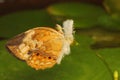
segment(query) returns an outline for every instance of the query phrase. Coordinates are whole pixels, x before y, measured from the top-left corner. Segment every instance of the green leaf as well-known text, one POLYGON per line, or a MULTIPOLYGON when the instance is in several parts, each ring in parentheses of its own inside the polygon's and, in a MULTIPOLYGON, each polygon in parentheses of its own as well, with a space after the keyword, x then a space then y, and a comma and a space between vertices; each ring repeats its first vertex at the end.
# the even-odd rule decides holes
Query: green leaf
POLYGON ((75 26, 77 28, 87 28, 95 26, 99 23, 97 21, 98 17, 99 17, 104 14, 106 14, 105 12, 100 6, 88 4, 86 3, 57 3, 59 4, 55 4, 48 7, 48 9, 47 9, 51 16, 52 15, 57 21, 61 22, 67 19, 73 19, 75 23, 74 27, 75 26))
POLYGON ((106 28, 116 30, 120 30, 120 0, 104 0, 104 5, 106 9, 106 11, 107 11, 109 15, 104 16, 103 19, 103 25, 104 23, 106 28))
POLYGON ((120 11, 120 0, 104 0, 104 5, 106 9, 110 14, 114 14, 118 13, 119 15, 120 11))
MULTIPOLYGON (((96 52, 100 54, 98 55, 102 55, 101 56, 107 64, 111 70, 113 72, 117 70, 119 73, 120 71, 120 57, 119 59, 120 53, 120 48, 113 48, 109 49, 103 49, 99 51, 96 52)), ((120 74, 119 75, 120 77, 120 74)))
POLYGON ((109 30, 120 30, 120 16, 116 16, 116 17, 108 15, 107 13, 106 15, 104 15, 100 17, 99 18, 98 20, 100 25, 105 28, 109 30))
POLYGON ((23 11, 14 13, 4 16, 0 18, 0 37, 12 37, 31 28, 43 26, 54 26, 52 21, 50 17, 45 10, 32 10, 30 11, 23 11))
POLYGON ((24 62, 20 61, 10 54, 8 53, 4 47, 6 41, 0 41, 0 59, 1 63, 0 70, 0 76, 1 80, 35 80, 112 80, 112 77, 108 69, 101 59, 97 57, 94 53, 95 52, 90 49, 90 44, 94 43, 93 42, 92 39, 86 36, 78 35, 76 37, 76 41, 79 41, 77 42, 81 44, 77 46, 73 45, 71 47, 71 51, 70 55, 64 57, 61 64, 60 65, 56 65, 52 68, 44 70, 39 70, 37 71, 31 68, 24 62))

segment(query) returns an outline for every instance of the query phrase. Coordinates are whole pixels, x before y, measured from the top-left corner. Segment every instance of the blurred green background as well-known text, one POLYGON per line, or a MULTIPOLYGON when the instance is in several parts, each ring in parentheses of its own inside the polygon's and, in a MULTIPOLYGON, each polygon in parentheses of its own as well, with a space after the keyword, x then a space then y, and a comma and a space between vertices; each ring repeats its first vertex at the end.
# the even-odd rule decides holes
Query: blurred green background
POLYGON ((0 62, 1 60, 0 67, 0 80, 114 80, 119 80, 120 64, 120 26, 120 1, 118 0, 65 0, 43 0, 45 1, 39 0, 0 0, 0 62), (12 37, 31 28, 38 27, 38 26, 45 27, 50 27, 55 28, 55 25, 58 24, 62 25, 62 22, 67 19, 72 19, 74 20, 75 40, 78 44, 77 46, 75 43, 71 46, 71 51, 70 55, 64 57, 61 64, 60 65, 56 65, 52 68, 44 70, 35 70, 30 67, 24 62, 17 59, 8 52, 5 48, 6 41, 12 37), (119 72, 118 73, 118 77, 115 79, 114 74, 115 71, 119 72))

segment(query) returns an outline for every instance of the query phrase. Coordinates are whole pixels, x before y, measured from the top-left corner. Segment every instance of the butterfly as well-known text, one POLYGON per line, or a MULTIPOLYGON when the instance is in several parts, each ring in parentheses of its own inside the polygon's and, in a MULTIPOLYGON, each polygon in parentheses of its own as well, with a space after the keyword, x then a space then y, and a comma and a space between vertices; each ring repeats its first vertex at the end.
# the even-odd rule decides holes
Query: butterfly
POLYGON ((37 70, 42 69, 50 68, 54 66, 56 64, 60 64, 62 59, 64 56, 69 54, 70 52, 70 46, 72 43, 74 39, 73 34, 73 20, 67 20, 63 22, 63 27, 57 24, 57 29, 55 29, 48 27, 38 27, 31 29, 28 30, 14 37, 7 41, 6 46, 6 47, 13 55, 22 60, 26 61, 27 64, 33 68, 37 70))

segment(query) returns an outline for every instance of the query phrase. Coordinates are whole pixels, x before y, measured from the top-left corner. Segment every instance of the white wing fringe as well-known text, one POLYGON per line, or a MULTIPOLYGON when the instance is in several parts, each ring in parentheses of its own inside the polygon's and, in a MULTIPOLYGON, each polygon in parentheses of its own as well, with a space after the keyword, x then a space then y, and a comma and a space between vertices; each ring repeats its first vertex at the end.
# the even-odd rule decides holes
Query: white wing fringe
POLYGON ((73 20, 67 20, 63 22, 64 38, 65 36, 64 44, 62 50, 61 50, 59 58, 57 60, 57 64, 60 64, 62 59, 64 56, 64 55, 68 55, 70 52, 70 45, 73 41, 74 40, 73 33, 73 20))

